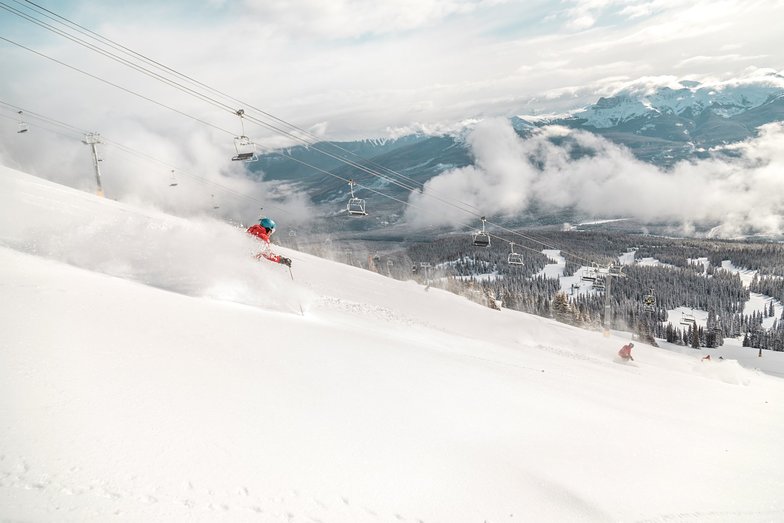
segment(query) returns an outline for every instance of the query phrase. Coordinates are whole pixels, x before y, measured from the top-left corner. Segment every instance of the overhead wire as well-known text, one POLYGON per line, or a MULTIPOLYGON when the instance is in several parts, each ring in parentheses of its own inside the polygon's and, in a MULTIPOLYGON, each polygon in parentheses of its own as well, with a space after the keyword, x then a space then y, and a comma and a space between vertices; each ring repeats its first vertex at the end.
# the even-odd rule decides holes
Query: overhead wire
MULTIPOLYGON (((216 125, 199 118, 152 99, 135 91, 128 89, 52 57, 34 50, 22 44, 0 36, 0 40, 3 40, 42 57, 48 59, 73 70, 105 83, 111 86, 182 115, 228 134, 233 135, 233 133, 216 125)), ((308 145, 313 145, 291 133, 265 122, 251 117, 243 116, 254 122, 287 135, 299 141, 302 141, 308 145)), ((368 169, 329 153, 323 153, 337 160, 341 161, 373 175, 378 175, 368 169)), ((407 203, 396 198, 388 196, 372 188, 365 186, 361 186, 374 193, 381 195, 402 203, 407 203)), ((313 168, 314 166, 285 154, 281 155, 313 168)), ((320 169, 317 170, 335 177, 344 181, 349 180, 320 169)), ((387 178, 379 176, 406 189, 410 188, 387 178)), ((231 111, 230 107, 224 105, 223 108, 231 111)), ((0 7, 3 7, 2 1, 0 7)))
MULTIPOLYGON (((317 136, 309 131, 259 108, 247 102, 240 100, 161 63, 147 56, 120 44, 93 31, 30 0, 27 0, 23 3, 18 0, 11 0, 32 10, 29 6, 34 6, 37 13, 42 14, 51 20, 55 20, 74 28, 80 33, 109 45, 115 49, 124 52, 160 69, 173 74, 213 93, 221 96, 238 104, 243 107, 247 107, 312 138, 315 143, 323 143, 355 157, 360 158, 357 154, 332 142, 324 142, 317 136)), ((366 162, 383 169, 390 174, 398 176, 418 185, 424 184, 386 167, 369 160, 361 158, 366 162)), ((470 207, 470 204, 464 204, 470 207)))
MULTIPOLYGON (((190 171, 118 142, 101 135, 101 143, 115 148, 133 156, 155 163, 176 171, 177 175, 186 177, 221 190, 223 193, 260 204, 270 208, 284 210, 283 208, 238 191, 217 182, 196 174, 190 171)), ((34 119, 66 129, 74 134, 67 134, 58 131, 33 124, 30 126, 43 128, 50 132, 71 138, 75 135, 79 137, 84 136, 88 131, 32 111, 16 106, 0 99, 0 105, 5 106, 16 112, 20 110, 34 119)), ((9 119, 14 117, 2 115, 9 119)))
MULTIPOLYGON (((300 127, 220 91, 111 40, 41 6, 28 0, 24 4, 18 0, 11 0, 30 9, 26 4, 34 6, 38 9, 37 13, 42 14, 52 20, 56 19, 76 29, 79 33, 104 43, 126 54, 140 59, 144 62, 221 96, 227 99, 254 110, 290 128, 288 131, 248 114, 244 115, 248 119, 268 129, 300 142, 317 151, 374 176, 379 177, 404 189, 412 191, 416 188, 384 175, 345 157, 339 157, 322 149, 317 145, 326 144, 341 151, 359 158, 356 154, 334 143, 322 141, 319 137, 300 127), (307 135, 312 140, 306 140, 297 134, 307 135)), ((92 50, 132 68, 209 103, 236 114, 234 107, 175 82, 103 49, 97 47, 30 16, 0 2, 0 6, 48 30, 52 31, 92 50)), ((404 179, 420 187, 422 183, 386 167, 380 166, 371 160, 361 159, 361 161, 380 167, 389 175, 404 179)), ((463 202, 458 202, 463 206, 472 207, 478 217, 479 210, 463 202)), ((453 204, 433 195, 431 190, 431 197, 439 199, 446 203, 453 204)))
MULTIPOLYGON (((174 169, 180 174, 217 187, 232 195, 268 205, 267 203, 239 192, 211 180, 201 177, 179 167, 137 150, 102 136, 102 142, 130 154, 174 169)), ((78 127, 13 104, 0 99, 0 105, 4 106, 14 112, 23 111, 27 115, 33 118, 65 129, 71 132, 71 135, 59 134, 70 137, 77 136, 82 136, 88 132, 78 127)), ((323 174, 348 182, 349 180, 333 173, 296 158, 291 159, 323 174)), ((396 198, 370 188, 365 188, 376 194, 393 200, 401 204, 417 208, 415 204, 396 198)), ((508 242, 508 240, 488 232, 489 237, 508 242)), ((540 254, 540 252, 521 244, 514 244, 540 254)), ((463 222, 462 227, 466 230, 471 230, 472 226, 463 222)), ((16 120, 16 118, 10 115, 5 118, 16 120)))
MULTIPOLYGON (((316 142, 307 140, 296 133, 303 134, 317 140, 317 136, 267 112, 247 104, 209 86, 98 34, 31 1, 27 0, 26 4, 32 5, 45 13, 37 12, 52 20, 52 15, 75 28, 79 33, 101 41, 115 49, 136 57, 153 66, 173 74, 178 77, 258 112, 290 128, 287 130, 247 113, 241 116, 254 123, 304 144, 320 153, 368 174, 382 179, 406 190, 412 191, 425 185, 392 170, 381 166, 387 172, 411 181, 418 186, 408 185, 344 157, 335 155, 316 146, 325 143, 344 152, 357 156, 352 152, 330 142, 316 142)), ((66 33, 29 15, 0 2, 0 7, 27 20, 83 46, 155 79, 226 111, 238 114, 234 107, 151 71, 146 68, 66 33)), ((134 91, 126 88, 39 52, 4 37, 0 37, 3 40, 45 58, 164 108, 230 135, 235 133, 134 91)), ((589 259, 506 227, 491 221, 486 222, 506 232, 582 261, 591 262, 589 259)), ((430 192, 426 196, 479 218, 480 213, 477 208, 463 202, 455 203, 430 192)), ((349 180, 295 158, 289 154, 277 153, 301 164, 344 181, 349 180)), ((365 185, 356 184, 374 193, 407 205, 413 204, 388 195, 365 185)), ((17 0, 13 0, 17 4, 22 3, 17 0)))

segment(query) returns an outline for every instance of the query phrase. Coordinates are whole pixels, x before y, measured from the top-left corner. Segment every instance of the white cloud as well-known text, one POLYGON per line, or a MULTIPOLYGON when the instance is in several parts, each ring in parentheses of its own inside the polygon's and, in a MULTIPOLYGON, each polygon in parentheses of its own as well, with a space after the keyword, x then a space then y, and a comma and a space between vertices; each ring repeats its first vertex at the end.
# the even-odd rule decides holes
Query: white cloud
POLYGON ((274 24, 279 30, 300 33, 292 38, 326 37, 331 38, 356 38, 367 34, 380 35, 416 29, 436 23, 451 15, 471 13, 485 5, 502 2, 488 2, 480 0, 394 0, 383 2, 369 2, 362 0, 332 0, 328 2, 317 0, 292 0, 284 2, 271 2, 267 0, 244 0, 244 10, 246 15, 274 20, 274 24))
POLYGON ((784 234, 784 204, 779 196, 784 192, 784 124, 774 124, 763 127, 760 136, 736 146, 737 158, 716 157, 694 162, 681 162, 668 172, 638 160, 626 149, 593 134, 556 127, 545 128, 529 139, 519 138, 505 120, 494 120, 478 125, 468 138, 476 165, 448 171, 428 182, 421 193, 412 195, 406 219, 415 226, 447 225, 461 226, 472 218, 465 211, 440 203, 439 199, 469 203, 477 213, 498 217, 518 215, 535 201, 538 205, 555 209, 570 208, 597 217, 627 217, 646 223, 696 224, 705 227, 715 227, 714 234, 728 237, 755 232, 770 234, 784 234), (575 148, 591 153, 575 158, 572 153, 575 148), (550 139, 555 136, 568 138, 556 146, 550 139))
MULTIPOLYGON (((98 144, 102 184, 106 197, 153 207, 182 216, 215 215, 238 223, 256 220, 260 207, 285 212, 300 222, 307 221, 314 213, 304 196, 270 182, 255 181, 248 176, 244 163, 229 160, 234 152, 229 140, 224 147, 216 147, 213 135, 201 129, 193 129, 190 134, 173 136, 159 134, 144 123, 134 121, 116 123, 101 130, 102 143, 98 144), (171 188, 173 170, 177 185, 171 188)), ((0 130, 0 160, 5 164, 69 186, 92 192, 97 188, 90 148, 81 142, 82 135, 77 132, 66 132, 34 117, 29 117, 30 130, 21 136, 5 124, 0 130)))
POLYGON ((698 65, 707 65, 717 63, 726 64, 732 62, 743 62, 759 63, 771 56, 766 54, 762 55, 747 56, 734 53, 733 54, 715 55, 703 55, 695 56, 682 60, 673 66, 674 68, 681 69, 698 65))

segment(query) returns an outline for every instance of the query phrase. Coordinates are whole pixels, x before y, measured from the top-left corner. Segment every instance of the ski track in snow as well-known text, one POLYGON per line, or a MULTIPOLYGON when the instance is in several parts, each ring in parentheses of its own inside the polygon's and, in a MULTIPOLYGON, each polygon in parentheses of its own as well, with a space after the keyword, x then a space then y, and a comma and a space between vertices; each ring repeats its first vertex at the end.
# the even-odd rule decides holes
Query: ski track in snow
POLYGON ((344 312, 350 312, 360 316, 381 320, 387 323, 398 323, 409 327, 418 326, 433 328, 430 324, 398 313, 389 308, 346 300, 338 297, 321 296, 312 303, 310 310, 317 310, 321 308, 328 310, 338 310, 344 312))
MULTIPOLYGON (((134 476, 116 479, 111 482, 95 478, 83 478, 79 465, 71 466, 67 474, 54 474, 32 468, 25 459, 17 459, 11 464, 5 455, 0 455, 0 499, 13 500, 4 512, 8 514, 15 504, 32 503, 48 509, 39 511, 47 520, 78 521, 85 506, 90 506, 89 515, 95 518, 117 517, 138 520, 151 518, 159 521, 157 514, 166 514, 178 521, 307 521, 327 523, 339 523, 347 521, 367 521, 427 523, 425 519, 396 512, 389 513, 363 503, 355 502, 347 496, 338 495, 330 498, 310 495, 297 489, 280 491, 258 492, 241 484, 229 489, 224 485, 203 484, 184 478, 178 488, 149 484, 147 479, 134 476)), ((2 521, 16 521, 4 517, 2 521)))

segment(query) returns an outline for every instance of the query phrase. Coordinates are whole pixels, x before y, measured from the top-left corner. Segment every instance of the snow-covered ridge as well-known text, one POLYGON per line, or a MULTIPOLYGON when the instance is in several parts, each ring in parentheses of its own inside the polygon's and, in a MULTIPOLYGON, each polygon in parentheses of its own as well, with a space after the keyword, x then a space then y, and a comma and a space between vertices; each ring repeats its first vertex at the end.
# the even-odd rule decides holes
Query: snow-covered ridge
POLYGON ((602 97, 593 105, 563 114, 523 115, 514 118, 517 121, 542 125, 555 121, 575 118, 585 120, 584 125, 596 128, 609 128, 637 118, 661 115, 682 115, 688 111, 693 118, 707 109, 722 117, 730 117, 771 102, 784 96, 784 74, 770 69, 760 69, 740 78, 724 81, 699 81, 669 77, 643 78, 635 80, 618 89, 610 96, 602 97))
POLYGON ((680 115, 687 111, 696 117, 708 108, 721 117, 729 117, 760 106, 784 95, 784 76, 774 71, 766 71, 743 78, 725 82, 703 83, 691 80, 684 80, 669 82, 665 85, 651 85, 641 81, 633 83, 619 90, 609 97, 599 99, 597 103, 585 109, 575 112, 572 116, 586 119, 585 125, 601 128, 611 127, 629 120, 649 115, 680 115))

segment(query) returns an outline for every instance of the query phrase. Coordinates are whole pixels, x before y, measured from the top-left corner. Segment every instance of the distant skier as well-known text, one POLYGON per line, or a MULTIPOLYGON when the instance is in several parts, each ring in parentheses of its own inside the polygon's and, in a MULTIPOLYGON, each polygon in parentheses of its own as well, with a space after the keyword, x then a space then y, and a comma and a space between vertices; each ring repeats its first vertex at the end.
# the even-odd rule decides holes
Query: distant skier
POLYGON ((618 353, 619 357, 626 361, 635 361, 631 355, 631 349, 635 346, 631 342, 621 348, 618 353))
POLYGON ((709 361, 711 360, 711 356, 709 354, 705 356, 702 359, 702 361, 707 361, 705 360, 709 361))
POLYGON ((259 259, 263 257, 271 261, 291 267, 292 263, 291 259, 272 253, 270 245, 270 236, 275 232, 276 224, 272 219, 265 217, 259 220, 259 224, 255 224, 247 229, 248 233, 256 237, 262 241, 262 249, 255 257, 259 259))

